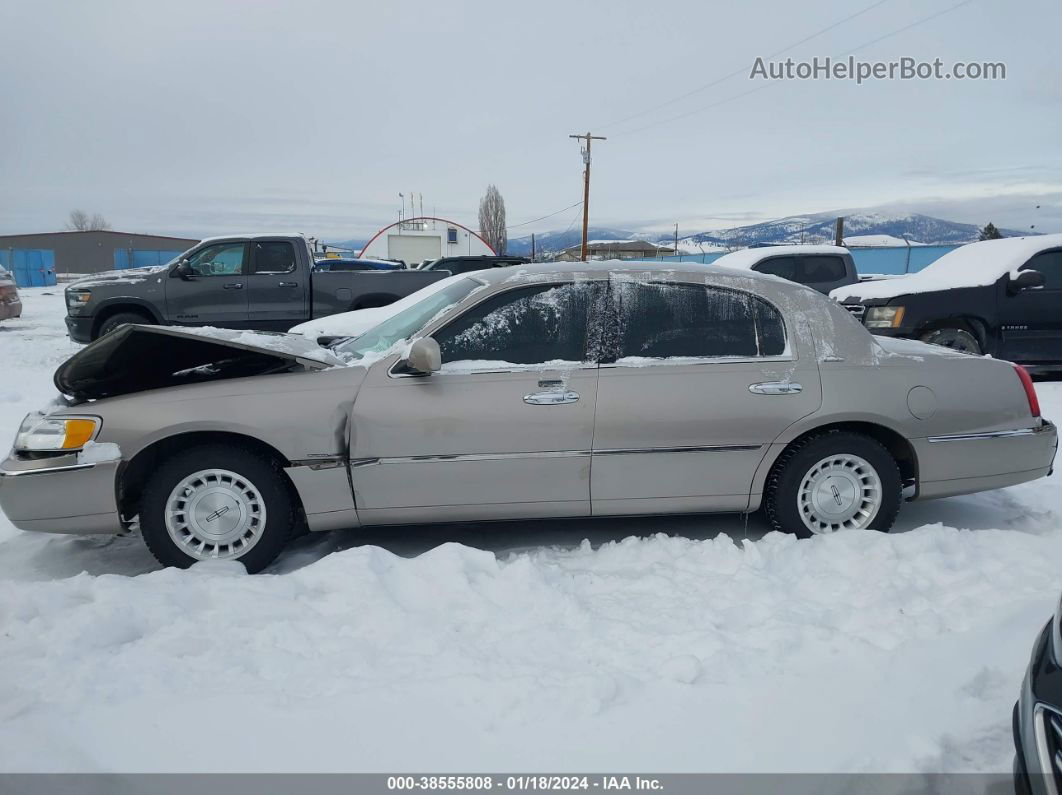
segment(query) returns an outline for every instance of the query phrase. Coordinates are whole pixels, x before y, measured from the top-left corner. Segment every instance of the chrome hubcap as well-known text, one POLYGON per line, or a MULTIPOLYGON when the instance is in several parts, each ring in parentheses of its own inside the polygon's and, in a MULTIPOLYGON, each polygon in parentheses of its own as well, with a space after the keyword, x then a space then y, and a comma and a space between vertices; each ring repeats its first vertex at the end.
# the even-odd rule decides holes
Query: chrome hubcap
POLYGON ((183 552, 199 560, 239 558, 251 549, 259 540, 266 524, 266 508, 260 492, 249 480, 234 472, 218 469, 209 469, 196 472, 183 479, 172 491, 167 501, 165 511, 165 524, 170 537, 183 552))
POLYGON ((880 506, 882 490, 878 474, 866 460, 850 454, 840 454, 823 459, 813 466, 803 478, 798 494, 798 509, 805 525, 812 533, 828 533, 843 529, 863 529, 874 520, 880 506))

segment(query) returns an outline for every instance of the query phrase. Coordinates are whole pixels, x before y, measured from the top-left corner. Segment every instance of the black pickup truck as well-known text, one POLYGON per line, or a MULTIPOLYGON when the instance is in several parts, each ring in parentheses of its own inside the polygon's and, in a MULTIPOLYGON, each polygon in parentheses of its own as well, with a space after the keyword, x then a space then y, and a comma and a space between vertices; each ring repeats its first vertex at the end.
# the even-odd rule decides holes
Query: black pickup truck
POLYGON ((70 284, 65 292, 68 315, 65 322, 72 340, 87 343, 126 323, 210 326, 225 328, 283 331, 310 319, 352 310, 383 306, 450 275, 446 270, 333 271, 315 268, 311 242, 299 235, 247 235, 206 239, 167 265, 154 268, 124 270, 87 277, 70 284))

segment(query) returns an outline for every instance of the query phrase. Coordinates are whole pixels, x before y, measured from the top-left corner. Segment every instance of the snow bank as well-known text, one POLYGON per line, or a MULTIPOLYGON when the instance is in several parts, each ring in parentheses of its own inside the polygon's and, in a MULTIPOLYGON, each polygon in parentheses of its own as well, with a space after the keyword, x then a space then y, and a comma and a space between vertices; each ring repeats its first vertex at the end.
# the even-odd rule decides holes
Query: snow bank
POLYGON ((1062 537, 993 531, 966 532, 935 526, 893 536, 854 532, 802 542, 780 533, 745 542, 723 536, 701 542, 661 535, 602 545, 504 555, 448 543, 408 560, 376 547, 350 548, 283 576, 243 576, 238 565, 169 570, 133 577, 80 575, 56 582, 0 582, 0 766, 7 770, 184 770, 189 765, 211 771, 385 770, 833 771, 1004 768, 1009 764, 1009 713, 1034 634, 1051 611, 1062 563, 1062 537), (943 758, 944 739, 976 738, 983 746, 979 758, 943 758), (224 754, 200 754, 203 726, 225 741, 224 754))
POLYGON ((961 287, 973 287, 993 284, 1008 272, 1013 272, 1040 251, 1062 246, 1062 234, 1045 235, 984 241, 965 245, 944 255, 916 273, 897 279, 860 283, 839 288, 831 292, 831 297, 843 302, 874 298, 891 298, 904 295, 961 287))

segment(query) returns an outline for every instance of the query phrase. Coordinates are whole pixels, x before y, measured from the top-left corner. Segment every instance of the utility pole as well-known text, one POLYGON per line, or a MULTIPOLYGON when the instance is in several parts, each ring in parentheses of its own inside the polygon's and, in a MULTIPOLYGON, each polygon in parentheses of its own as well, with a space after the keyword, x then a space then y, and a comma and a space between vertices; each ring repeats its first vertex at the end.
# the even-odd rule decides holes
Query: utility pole
POLYGON ((675 225, 674 238, 674 247, 673 254, 677 255, 679 254, 678 249, 678 224, 676 221, 675 225))
POLYGON ((584 173, 584 186, 583 219, 581 256, 581 260, 586 262, 588 254, 587 240, 588 234, 588 215, 590 180, 591 152, 591 140, 607 140, 602 136, 593 136, 589 131, 583 135, 575 134, 568 136, 571 138, 585 140, 585 145, 582 149, 582 154, 585 166, 584 173))
POLYGON ((534 262, 536 254, 535 249, 535 233, 532 232, 531 237, 531 261, 534 262))
POLYGON ((844 218, 839 216, 836 220, 835 229, 835 245, 839 247, 843 245, 844 231, 844 218))

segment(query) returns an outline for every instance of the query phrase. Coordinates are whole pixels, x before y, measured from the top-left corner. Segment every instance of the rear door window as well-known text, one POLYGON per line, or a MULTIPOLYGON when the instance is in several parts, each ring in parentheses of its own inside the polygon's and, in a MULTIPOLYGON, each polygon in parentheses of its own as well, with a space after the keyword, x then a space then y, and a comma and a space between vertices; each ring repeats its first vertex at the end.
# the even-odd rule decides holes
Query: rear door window
POLYGON ((843 257, 831 255, 807 255, 799 257, 801 274, 797 280, 806 284, 831 282, 843 280, 846 276, 847 271, 843 257))
POLYGON ((253 243, 254 254, 253 263, 254 273, 279 274, 294 272, 296 265, 294 246, 288 241, 257 241, 253 243))
POLYGON ((615 353, 618 363, 633 363, 641 359, 670 359, 777 356, 785 352, 785 328, 780 313, 764 300, 745 292, 693 284, 655 283, 616 281, 612 285, 618 328, 615 353))

